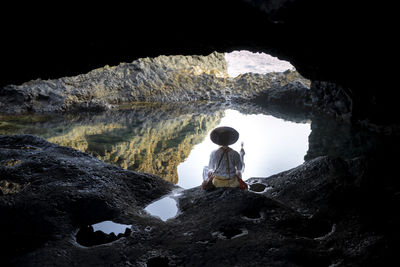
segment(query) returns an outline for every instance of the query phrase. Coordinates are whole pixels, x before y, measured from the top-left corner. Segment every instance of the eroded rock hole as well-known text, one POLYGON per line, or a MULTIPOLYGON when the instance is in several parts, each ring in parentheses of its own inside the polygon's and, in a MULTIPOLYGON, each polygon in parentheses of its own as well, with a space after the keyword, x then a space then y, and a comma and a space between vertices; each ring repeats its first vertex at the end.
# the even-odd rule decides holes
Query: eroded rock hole
POLYGON ((256 184, 252 184, 249 186, 249 190, 256 192, 263 192, 265 190, 266 186, 266 185, 259 183, 254 183, 256 184))
POLYGON ((243 234, 243 231, 240 229, 239 229, 228 227, 224 228, 220 228, 219 230, 223 236, 224 237, 227 239, 231 239, 239 235, 243 234))
POLYGON ((298 250, 300 249, 294 249, 288 252, 287 258, 288 260, 293 262, 295 266, 309 266, 311 267, 316 266, 314 267, 321 266, 336 266, 332 264, 331 265, 331 260, 329 256, 325 254, 321 253, 322 254, 317 254, 311 250, 306 248, 304 249, 298 250))
POLYGON ((247 209, 243 212, 243 216, 246 218, 254 220, 255 219, 260 219, 262 217, 260 211, 257 209, 251 208, 253 209, 247 209))
POLYGON ((88 225, 83 227, 78 231, 78 232, 76 236, 76 241, 81 245, 88 247, 104 244, 112 242, 121 238, 122 237, 128 237, 131 233, 131 229, 126 227, 125 232, 116 234, 112 232, 108 234, 100 230, 94 231, 94 229, 92 225, 88 225))
POLYGON ((297 219, 287 220, 283 222, 280 222, 280 225, 284 227, 289 231, 293 232, 298 235, 304 237, 316 239, 320 239, 334 231, 334 228, 332 223, 326 220, 316 219, 297 219))
POLYGON ((300 230, 300 234, 307 237, 312 238, 320 238, 328 234, 332 231, 332 225, 333 224, 328 221, 322 220, 316 220, 310 219, 300 230))
POLYGON ((165 257, 157 256, 159 257, 156 257, 152 258, 147 261, 147 267, 166 267, 170 266, 169 263, 169 259, 165 257))

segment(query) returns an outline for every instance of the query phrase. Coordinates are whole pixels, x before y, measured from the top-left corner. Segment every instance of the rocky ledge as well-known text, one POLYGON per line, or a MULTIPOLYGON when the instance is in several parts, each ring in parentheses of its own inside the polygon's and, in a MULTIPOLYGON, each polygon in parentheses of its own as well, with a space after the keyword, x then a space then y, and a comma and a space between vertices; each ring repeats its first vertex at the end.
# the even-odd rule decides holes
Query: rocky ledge
POLYGON ((122 63, 117 66, 100 68, 81 75, 51 80, 35 80, 19 85, 10 85, 3 88, 0 92, 0 113, 49 112, 57 112, 91 110, 107 110, 119 104, 133 102, 172 102, 206 100, 225 102, 240 102, 256 100, 259 102, 276 104, 280 102, 303 105, 308 96, 309 81, 303 78, 298 72, 291 70, 282 73, 254 74, 247 74, 234 78, 227 77, 227 65, 223 53, 213 53, 207 56, 161 56, 154 58, 144 58, 136 60, 131 63, 122 63))
POLYGON ((158 177, 122 169, 102 162, 82 152, 52 144, 42 139, 30 135, 0 136, 0 168, 1 180, 0 211, 2 215, 0 221, 0 232, 2 243, 7 245, 1 251, 2 263, 18 266, 233 266, 370 266, 389 264, 394 258, 397 237, 395 229, 399 220, 394 208, 389 214, 375 208, 385 204, 384 200, 371 200, 371 191, 366 191, 361 182, 365 177, 365 159, 346 160, 329 157, 318 157, 294 169, 266 178, 253 178, 248 181, 251 190, 246 192, 235 189, 220 189, 209 192, 200 191, 199 187, 183 191, 176 197, 179 209, 177 216, 165 222, 147 214, 143 209, 147 204, 178 188, 158 177), (79 229, 86 229, 89 225, 108 220, 132 226, 130 230, 104 244, 87 247, 77 242, 76 235, 79 229))

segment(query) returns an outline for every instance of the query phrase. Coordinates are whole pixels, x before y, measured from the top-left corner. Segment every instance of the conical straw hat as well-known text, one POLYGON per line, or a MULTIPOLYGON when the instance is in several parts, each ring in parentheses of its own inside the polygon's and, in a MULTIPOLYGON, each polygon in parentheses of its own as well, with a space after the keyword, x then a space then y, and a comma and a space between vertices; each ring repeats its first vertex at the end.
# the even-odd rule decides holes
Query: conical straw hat
POLYGON ((213 130, 210 135, 211 140, 216 144, 223 146, 228 146, 235 143, 238 139, 239 137, 239 133, 234 129, 230 127, 224 126, 222 127, 218 127, 213 130))

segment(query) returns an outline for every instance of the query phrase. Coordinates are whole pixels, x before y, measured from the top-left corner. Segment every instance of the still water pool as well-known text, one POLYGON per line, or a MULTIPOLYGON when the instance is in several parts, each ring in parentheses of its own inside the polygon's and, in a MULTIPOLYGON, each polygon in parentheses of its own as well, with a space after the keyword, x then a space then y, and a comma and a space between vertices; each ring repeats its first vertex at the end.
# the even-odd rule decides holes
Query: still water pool
MULTIPOLYGON (((243 180, 253 177, 267 177, 273 174, 298 166, 304 162, 304 156, 308 149, 308 137, 311 131, 309 123, 296 123, 282 120, 269 115, 258 114, 248 115, 243 114, 235 110, 227 109, 218 126, 229 126, 235 128, 239 133, 239 140, 230 147, 240 152, 240 146, 242 142, 244 143, 245 155, 244 159, 245 165, 245 170, 243 174, 243 180)), ((184 188, 190 188, 199 185, 202 181, 201 177, 202 169, 206 164, 208 166, 209 154, 219 147, 210 141, 210 131, 201 143, 194 146, 189 155, 182 163, 178 165, 178 174, 179 178, 178 185, 184 188)))
MULTIPOLYGON (((243 141, 245 152, 245 170, 243 174, 244 180, 253 177, 266 177, 297 166, 303 163, 308 149, 308 140, 311 130, 309 122, 292 122, 264 114, 246 114, 233 109, 226 109, 210 103, 182 103, 173 105, 140 103, 106 113, 65 115, 32 115, 8 116, 0 115, 0 134, 34 134, 42 137, 53 143, 74 148, 89 153, 103 161, 120 166, 127 169, 155 174, 185 189, 199 186, 202 182, 203 169, 208 163, 211 152, 219 147, 209 139, 210 132, 217 126, 229 126, 235 128, 240 134, 238 142, 230 147, 238 151, 243 141)), ((150 204, 145 208, 146 212, 165 221, 179 214, 176 200, 178 192, 173 192, 150 204)), ((128 226, 106 221, 93 226, 95 230, 119 232, 125 230, 128 226)))
POLYGON ((115 111, 98 114, 54 115, 44 115, 0 116, 0 134, 35 134, 59 145, 71 147, 89 153, 106 162, 118 165, 126 169, 155 174, 184 188, 191 188, 201 184, 203 167, 208 164, 209 156, 212 150, 219 148, 209 140, 209 134, 216 126, 230 126, 236 129, 240 134, 238 142, 230 147, 239 151, 242 141, 246 150, 244 180, 253 177, 267 177, 271 175, 300 165, 303 161, 308 149, 308 137, 311 131, 309 122, 297 123, 262 114, 244 114, 236 110, 222 108, 208 103, 167 105, 142 103, 125 107, 115 111))

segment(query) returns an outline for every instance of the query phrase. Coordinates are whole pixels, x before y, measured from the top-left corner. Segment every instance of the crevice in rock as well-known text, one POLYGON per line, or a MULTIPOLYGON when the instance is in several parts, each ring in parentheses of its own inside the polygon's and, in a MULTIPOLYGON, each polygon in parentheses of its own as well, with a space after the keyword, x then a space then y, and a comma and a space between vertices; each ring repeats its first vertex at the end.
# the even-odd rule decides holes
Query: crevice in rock
POLYGON ((258 208, 253 208, 249 207, 251 208, 247 209, 243 212, 243 216, 248 219, 252 220, 256 220, 262 218, 262 215, 258 208))
POLYGON ((169 261, 170 260, 166 257, 158 256, 156 257, 150 258, 147 262, 147 267, 166 267, 170 266, 169 261))
POLYGON ((215 236, 220 239, 228 239, 228 240, 237 238, 242 236, 248 234, 248 233, 247 229, 243 229, 241 228, 239 229, 234 227, 228 226, 223 226, 225 227, 221 227, 217 232, 212 233, 213 236, 215 236))
POLYGON ((266 186, 266 185, 260 183, 256 183, 254 184, 250 184, 249 189, 250 190, 256 192, 263 192, 265 190, 266 186))
POLYGON ((307 220, 304 226, 300 228, 298 233, 303 236, 311 238, 316 238, 327 235, 327 234, 331 232, 332 228, 332 223, 326 220, 316 220, 310 219, 308 220, 307 220))
POLYGON ((291 219, 279 222, 279 225, 288 230, 286 231, 292 232, 297 235, 302 237, 311 238, 317 240, 328 235, 334 231, 333 224, 328 220, 308 218, 301 219, 291 219))

